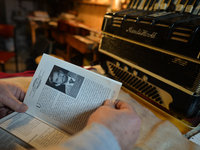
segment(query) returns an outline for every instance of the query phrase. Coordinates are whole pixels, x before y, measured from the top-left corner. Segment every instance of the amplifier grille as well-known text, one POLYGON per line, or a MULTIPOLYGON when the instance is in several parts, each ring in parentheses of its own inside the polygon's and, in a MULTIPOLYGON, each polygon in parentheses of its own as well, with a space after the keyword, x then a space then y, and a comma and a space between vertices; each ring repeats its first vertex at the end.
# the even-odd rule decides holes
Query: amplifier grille
POLYGON ((127 85, 140 93, 157 103, 161 105, 163 104, 163 101, 160 96, 155 86, 145 81, 141 78, 125 70, 110 62, 107 62, 107 63, 109 70, 110 74, 119 81, 127 85))

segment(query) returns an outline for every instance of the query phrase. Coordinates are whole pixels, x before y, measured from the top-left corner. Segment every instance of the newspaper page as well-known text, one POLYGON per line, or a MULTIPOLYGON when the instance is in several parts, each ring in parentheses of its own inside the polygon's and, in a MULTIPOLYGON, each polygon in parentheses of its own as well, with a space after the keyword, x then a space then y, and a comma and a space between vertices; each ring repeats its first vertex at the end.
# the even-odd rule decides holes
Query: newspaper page
POLYGON ((33 147, 21 140, 13 135, 6 131, 1 128, 0 129, 0 149, 3 150, 22 150, 33 149, 33 147))
POLYGON ((72 134, 84 128, 91 113, 101 106, 104 100, 108 99, 115 100, 121 87, 121 83, 82 68, 60 60, 45 54, 44 55, 39 65, 31 82, 24 101, 29 107, 28 111, 25 113, 18 113, 16 112, 9 115, 0 120, 0 149, 4 150, 11 149, 21 150, 33 148, 37 149, 50 147, 58 144, 64 141, 72 134))
POLYGON ((59 144, 66 140, 70 135, 44 122, 38 118, 32 116, 26 113, 18 113, 16 112, 0 120, 0 149, 3 150, 12 150, 10 149, 17 150, 21 150, 32 149, 34 148, 39 149, 51 147, 59 144))
POLYGON ((121 87, 121 83, 85 69, 62 60, 56 58, 46 54, 43 54, 43 56, 31 82, 24 101, 28 106, 29 108, 27 113, 31 114, 46 121, 47 122, 71 134, 73 134, 83 129, 85 126, 89 117, 97 108, 101 106, 106 99, 114 100, 117 98, 119 91, 121 87))
POLYGON ((200 146, 200 132, 196 134, 189 139, 191 141, 195 143, 200 146))

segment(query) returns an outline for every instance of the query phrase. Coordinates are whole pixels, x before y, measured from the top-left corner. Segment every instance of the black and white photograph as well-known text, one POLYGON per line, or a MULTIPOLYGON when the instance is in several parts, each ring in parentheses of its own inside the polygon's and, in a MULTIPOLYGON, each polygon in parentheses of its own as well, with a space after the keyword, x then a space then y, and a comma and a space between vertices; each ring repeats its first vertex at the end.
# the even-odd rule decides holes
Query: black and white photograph
POLYGON ((47 85, 68 95, 74 98, 76 98, 77 95, 80 89, 84 79, 85 78, 79 75, 62 68, 55 65, 54 66, 47 80, 46 85, 47 85))

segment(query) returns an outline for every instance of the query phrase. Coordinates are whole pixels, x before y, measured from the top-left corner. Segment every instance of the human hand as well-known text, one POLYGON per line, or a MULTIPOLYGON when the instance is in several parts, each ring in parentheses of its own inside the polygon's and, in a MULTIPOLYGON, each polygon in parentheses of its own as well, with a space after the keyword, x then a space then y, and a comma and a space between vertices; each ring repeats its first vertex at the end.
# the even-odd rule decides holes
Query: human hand
POLYGON ((104 106, 99 107, 90 117, 87 124, 88 125, 94 122, 101 124, 107 127, 114 135, 118 141, 120 145, 123 150, 130 150, 135 144, 139 135, 139 133, 141 125, 141 120, 139 116, 136 113, 133 107, 127 103, 118 100, 114 103, 113 104, 111 100, 106 100, 103 105, 104 106))
POLYGON ((27 111, 28 107, 26 104, 22 103, 23 99, 24 101, 25 93, 26 93, 22 88, 15 84, 6 82, 0 81, 0 119, 13 112, 14 111, 19 112, 23 112, 27 111))

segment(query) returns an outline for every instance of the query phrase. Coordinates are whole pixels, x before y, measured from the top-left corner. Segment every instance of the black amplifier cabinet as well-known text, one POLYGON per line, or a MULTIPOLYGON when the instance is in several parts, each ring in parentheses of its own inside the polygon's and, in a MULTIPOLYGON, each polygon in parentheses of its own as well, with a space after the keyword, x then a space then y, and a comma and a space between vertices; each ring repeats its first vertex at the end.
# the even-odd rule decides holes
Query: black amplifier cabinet
POLYGON ((173 116, 185 121, 191 126, 195 126, 198 122, 200 111, 200 28, 200 16, 191 14, 162 11, 148 11, 132 9, 127 9, 118 12, 108 13, 105 14, 102 28, 102 35, 99 48, 101 65, 106 72, 107 75, 123 83, 123 86, 134 93, 138 94, 150 103, 170 114, 173 116), (187 120, 193 120, 191 122, 187 120))

